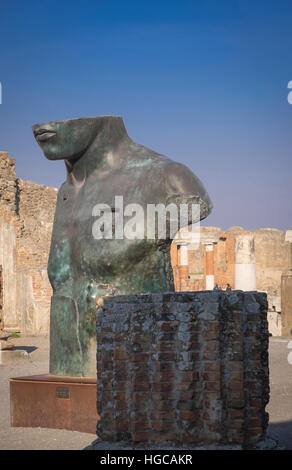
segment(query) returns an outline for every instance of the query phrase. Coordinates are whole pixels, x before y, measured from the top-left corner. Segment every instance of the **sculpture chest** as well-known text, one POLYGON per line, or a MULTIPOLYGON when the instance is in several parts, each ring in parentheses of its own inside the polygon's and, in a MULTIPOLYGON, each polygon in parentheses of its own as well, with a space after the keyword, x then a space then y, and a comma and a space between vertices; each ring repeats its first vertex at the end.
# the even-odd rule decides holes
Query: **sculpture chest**
POLYGON ((122 216, 122 229, 132 217, 121 214, 128 205, 133 203, 138 204, 147 214, 147 205, 145 201, 155 202, 164 198, 160 193, 162 188, 154 188, 149 181, 144 187, 139 180, 139 171, 135 175, 128 172, 118 175, 118 182, 115 181, 115 175, 101 181, 87 179, 80 189, 65 183, 60 190, 57 203, 49 264, 49 276, 53 287, 62 291, 67 288, 67 294, 71 296, 76 284, 92 282, 100 287, 97 295, 103 295, 103 285, 110 285, 112 289, 117 289, 116 293, 143 292, 153 289, 152 283, 156 282, 158 291, 162 288, 167 290, 173 285, 162 282, 158 279, 165 277, 165 266, 168 270, 170 266, 170 254, 157 249, 156 241, 147 238, 136 240, 124 238, 115 239, 115 224, 118 210, 118 217, 122 216), (95 239, 93 233, 93 225, 98 218, 93 216, 93 208, 100 203, 108 206, 110 212, 109 216, 113 223, 113 238, 95 239), (115 203, 115 196, 123 197, 123 207, 117 207, 115 203))

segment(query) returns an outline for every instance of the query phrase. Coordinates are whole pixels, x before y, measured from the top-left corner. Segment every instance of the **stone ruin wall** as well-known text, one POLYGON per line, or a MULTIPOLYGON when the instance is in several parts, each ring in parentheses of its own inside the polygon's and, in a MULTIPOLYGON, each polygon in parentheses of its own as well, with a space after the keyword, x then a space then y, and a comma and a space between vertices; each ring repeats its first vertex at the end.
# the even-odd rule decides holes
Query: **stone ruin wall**
POLYGON ((12 331, 19 331, 34 334, 47 334, 49 326, 49 316, 50 300, 52 293, 51 287, 47 276, 47 265, 57 193, 56 189, 17 179, 15 173, 15 159, 10 159, 7 152, 0 152, 0 265, 2 272, 2 288, 0 294, 2 298, 2 307, 0 315, 1 320, 0 327, 12 331))
POLYGON ((254 237, 255 251, 256 275, 256 284, 257 290, 266 292, 277 307, 280 305, 279 298, 280 296, 281 274, 289 269, 290 245, 285 239, 285 231, 269 228, 252 231, 246 231, 240 228, 232 228, 224 232, 220 228, 212 227, 201 227, 201 243, 194 250, 190 249, 188 253, 188 266, 187 275, 183 270, 180 274, 179 257, 176 253, 176 246, 180 241, 173 243, 172 248, 172 259, 177 290, 204 290, 206 282, 205 278, 206 272, 206 245, 211 236, 214 241, 214 283, 225 289, 228 282, 234 290, 235 287, 235 237, 250 234, 254 237))
MULTIPOLYGON (((17 242, 16 262, 17 268, 17 275, 19 279, 19 289, 26 294, 20 301, 25 304, 22 309, 22 329, 44 333, 48 333, 49 323, 49 318, 50 300, 52 292, 47 273, 47 266, 53 222, 57 193, 56 189, 19 180, 19 214, 21 222, 20 231, 17 242)), ((18 307, 21 312, 21 304, 18 307)))
POLYGON ((239 227, 233 227, 226 231, 216 227, 200 227, 200 243, 188 248, 188 265, 181 265, 181 256, 180 252, 183 248, 184 236, 182 231, 180 238, 172 244, 172 260, 174 272, 175 286, 177 291, 198 291, 207 289, 207 274, 209 270, 207 246, 212 244, 213 259, 211 269, 214 276, 213 282, 223 289, 229 284, 232 289, 236 289, 236 244, 238 239, 251 237, 254 241, 255 281, 251 290, 263 291, 267 293, 269 308, 269 319, 273 335, 281 335, 281 280, 281 276, 289 270, 291 259, 291 244, 285 240, 285 231, 269 228, 252 231, 247 231, 239 227))
MULTIPOLYGON (((0 328, 36 334, 46 334, 49 330, 49 321, 50 299, 52 292, 47 275, 47 263, 57 195, 57 189, 17 179, 15 173, 15 159, 9 158, 8 152, 0 152, 0 267, 1 273, 0 286, 0 328)), ((180 254, 177 248, 180 241, 172 243, 171 253, 176 291, 200 291, 206 289, 206 273, 208 269, 208 253, 206 249, 207 243, 213 240, 214 260, 214 282, 224 289, 228 282, 234 289, 235 269, 235 241, 237 236, 252 234, 254 238, 256 269, 256 290, 267 292, 270 311, 274 305, 277 311, 281 311, 281 274, 289 269, 290 244, 285 241, 285 232, 274 229, 262 229, 255 231, 245 231, 239 227, 234 227, 224 232, 215 227, 201 227, 200 231, 202 243, 188 251, 188 266, 180 264, 180 254)))

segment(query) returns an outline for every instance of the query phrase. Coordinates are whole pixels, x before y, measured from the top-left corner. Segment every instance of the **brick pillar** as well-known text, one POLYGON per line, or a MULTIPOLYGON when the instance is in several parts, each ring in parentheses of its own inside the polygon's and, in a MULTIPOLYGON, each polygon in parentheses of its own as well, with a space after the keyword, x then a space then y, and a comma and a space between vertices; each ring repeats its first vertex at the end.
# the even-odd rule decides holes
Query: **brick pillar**
POLYGON ((206 284, 206 290, 212 290, 214 287, 214 249, 213 244, 214 243, 205 245, 206 268, 205 272, 206 284))
POLYGON ((265 293, 254 293, 213 291, 209 292, 170 293, 146 295, 129 295, 104 298, 104 304, 97 314, 97 337, 98 413, 100 417, 97 429, 98 437, 105 441, 144 442, 152 443, 168 441, 201 445, 237 444, 250 449, 265 435, 268 423, 268 416, 264 409, 269 399, 267 302, 265 293))
POLYGON ((180 283, 178 267, 178 246, 176 242, 174 240, 171 244, 170 250, 171 262, 172 266, 174 283, 174 287, 175 291, 179 291, 180 289, 180 283))

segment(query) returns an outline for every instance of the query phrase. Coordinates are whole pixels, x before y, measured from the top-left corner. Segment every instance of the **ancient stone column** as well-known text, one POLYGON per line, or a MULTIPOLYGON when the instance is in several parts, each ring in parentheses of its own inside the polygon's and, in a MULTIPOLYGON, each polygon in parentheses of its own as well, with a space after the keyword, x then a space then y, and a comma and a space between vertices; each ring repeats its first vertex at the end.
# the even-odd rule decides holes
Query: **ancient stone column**
POLYGON ((188 279, 189 272, 188 259, 188 244, 186 243, 182 243, 184 244, 180 244, 179 255, 178 259, 179 263, 179 267, 178 272, 179 270, 180 289, 181 291, 181 280, 186 279, 188 279))
POLYGON ((287 230, 285 236, 285 241, 290 243, 290 255, 288 263, 288 270, 282 273, 281 280, 281 315, 282 323, 281 321, 282 331, 281 330, 282 336, 288 336, 292 335, 292 230, 287 230))
POLYGON ((205 250, 206 248, 206 290, 212 290, 214 287, 214 254, 213 243, 211 244, 207 244, 205 250))
POLYGON ((281 318, 282 320, 281 324, 282 328, 281 330, 282 336, 292 336, 292 272, 288 273, 283 273, 281 277, 281 318))
POLYGON ((237 236, 235 242, 235 289, 247 291, 251 291, 256 290, 256 264, 255 259, 254 238, 252 234, 246 234, 237 236))

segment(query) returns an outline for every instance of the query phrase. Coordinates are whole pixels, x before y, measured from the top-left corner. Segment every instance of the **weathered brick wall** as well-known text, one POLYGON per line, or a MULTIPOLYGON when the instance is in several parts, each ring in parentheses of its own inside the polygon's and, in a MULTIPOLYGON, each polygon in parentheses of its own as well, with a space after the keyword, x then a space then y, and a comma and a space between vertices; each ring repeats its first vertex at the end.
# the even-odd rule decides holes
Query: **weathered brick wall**
POLYGON ((15 212, 5 205, 4 201, 0 199, 0 265, 2 266, 3 296, 3 325, 4 329, 9 329, 18 330, 20 314, 16 306, 17 296, 18 298, 17 287, 17 270, 15 258, 16 258, 16 240, 19 227, 19 219, 15 212))
POLYGON ((4 205, 7 211, 15 212, 15 199, 16 195, 15 176, 15 159, 10 159, 8 152, 0 152, 0 205, 4 205))
MULTIPOLYGON (((213 238, 214 260, 214 283, 223 289, 229 284, 231 288, 235 288, 235 241, 237 236, 246 235, 251 234, 254 238, 256 266, 256 289, 267 293, 269 305, 271 310, 275 307, 276 311, 281 311, 281 275, 289 269, 290 255, 290 243, 285 240, 285 231, 269 228, 251 231, 247 231, 239 227, 233 227, 224 232, 215 227, 201 227, 201 242, 195 252, 190 248, 188 257, 189 261, 188 270, 180 270, 176 245, 180 243, 175 240, 171 246, 171 256, 174 275, 175 291, 198 290, 205 290, 206 286, 205 278, 206 276, 206 253, 204 244, 208 237, 213 238)), ((181 237, 183 240, 183 231, 181 237)))
POLYGON ((224 232, 220 232, 219 235, 218 243, 214 245, 214 282, 223 289, 225 289, 228 283, 233 290, 234 286, 234 274, 235 252, 235 238, 232 233, 224 232))
POLYGON ((274 229, 262 229, 253 232, 255 243, 256 265, 256 274, 257 290, 265 291, 268 295, 268 301, 272 308, 273 304, 279 312, 281 309, 281 279, 282 273, 286 272, 289 268, 290 256, 290 243, 285 241, 285 231, 282 231, 274 229))
POLYGON ((200 292, 121 296, 105 298, 97 313, 97 339, 98 413, 100 417, 96 434, 102 439, 113 441, 153 442, 162 441, 197 444, 238 444, 251 448, 265 433, 268 422, 268 414, 264 411, 269 398, 267 306, 266 294, 258 293, 204 291, 200 292))
POLYGON ((0 152, 0 265, 2 265, 3 279, 3 325, 5 329, 33 333, 48 333, 50 302, 52 291, 47 275, 47 265, 53 221, 58 190, 30 182, 25 182, 15 177, 15 159, 10 159, 7 152, 0 152))
POLYGON ((21 228, 19 236, 19 241, 18 258, 17 262, 20 269, 41 269, 47 265, 56 202, 57 194, 57 189, 29 182, 25 182, 18 178, 18 211, 21 222, 21 228))
POLYGON ((18 212, 21 224, 17 239, 16 260, 19 290, 25 291, 25 295, 22 299, 22 304, 17 304, 22 311, 20 327, 22 331, 43 333, 48 333, 49 329, 49 320, 50 302, 52 291, 47 274, 47 266, 57 194, 57 190, 52 188, 30 182, 25 182, 19 179, 18 182, 18 212))

